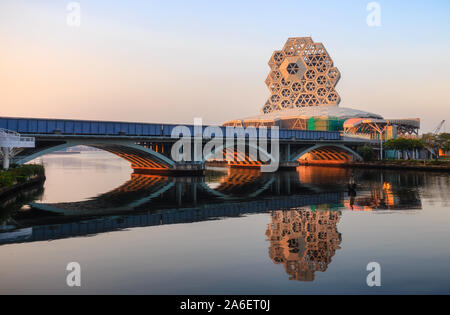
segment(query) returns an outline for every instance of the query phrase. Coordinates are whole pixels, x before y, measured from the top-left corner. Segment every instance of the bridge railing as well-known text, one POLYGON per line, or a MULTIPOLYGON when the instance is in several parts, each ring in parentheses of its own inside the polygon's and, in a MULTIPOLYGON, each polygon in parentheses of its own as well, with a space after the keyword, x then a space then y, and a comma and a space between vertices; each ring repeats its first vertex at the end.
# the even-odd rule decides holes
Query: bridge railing
POLYGON ((17 132, 1 128, 0 129, 0 148, 15 148, 34 147, 35 143, 35 139, 32 137, 23 137, 18 133, 17 132))

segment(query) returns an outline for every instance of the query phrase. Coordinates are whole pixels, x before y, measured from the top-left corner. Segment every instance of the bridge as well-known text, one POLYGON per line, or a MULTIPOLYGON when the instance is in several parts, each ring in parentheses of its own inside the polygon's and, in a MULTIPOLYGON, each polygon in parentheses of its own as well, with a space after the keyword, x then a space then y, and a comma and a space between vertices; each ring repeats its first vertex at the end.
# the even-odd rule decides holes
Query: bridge
POLYGON ((84 145, 110 152, 130 162, 133 169, 152 173, 202 173, 208 161, 223 161, 230 167, 259 168, 264 172, 264 166, 277 165, 269 171, 290 167, 297 167, 300 163, 350 163, 361 158, 357 152, 357 147, 372 142, 367 139, 347 136, 340 132, 326 131, 288 130, 259 127, 255 128, 191 125, 182 126, 169 124, 53 119, 0 117, 0 127, 23 136, 35 138, 35 146, 19 148, 11 161, 18 164, 23 164, 44 155, 78 145, 84 145), (178 158, 173 158, 173 152, 179 152, 178 158), (211 154, 205 154, 205 149, 210 149, 211 154), (243 144, 239 146, 238 139, 243 144), (257 155, 251 153, 257 151, 257 155))

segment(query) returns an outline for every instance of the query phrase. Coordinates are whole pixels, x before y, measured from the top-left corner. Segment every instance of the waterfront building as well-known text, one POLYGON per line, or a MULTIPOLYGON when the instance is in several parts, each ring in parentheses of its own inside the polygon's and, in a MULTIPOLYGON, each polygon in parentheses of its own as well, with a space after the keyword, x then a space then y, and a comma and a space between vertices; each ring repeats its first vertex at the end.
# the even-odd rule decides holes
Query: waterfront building
POLYGON ((404 119, 384 119, 381 115, 373 113, 339 106, 342 101, 335 87, 341 78, 340 72, 322 43, 314 42, 311 37, 297 37, 288 39, 283 48, 274 52, 269 60, 270 71, 265 82, 269 90, 270 94, 266 102, 262 107, 260 115, 224 122, 225 126, 243 127, 278 126, 283 129, 329 131, 340 131, 351 134, 358 134, 373 139, 379 139, 381 134, 385 140, 402 136, 410 136, 417 135, 420 127, 420 118, 404 119))

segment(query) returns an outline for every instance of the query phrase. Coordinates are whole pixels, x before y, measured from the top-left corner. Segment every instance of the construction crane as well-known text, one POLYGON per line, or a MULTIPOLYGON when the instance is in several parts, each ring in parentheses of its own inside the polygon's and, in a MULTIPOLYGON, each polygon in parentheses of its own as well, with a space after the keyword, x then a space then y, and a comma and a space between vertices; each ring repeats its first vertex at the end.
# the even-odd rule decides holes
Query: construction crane
POLYGON ((440 132, 446 121, 447 120, 442 120, 440 123, 435 129, 433 133, 434 135, 438 135, 440 132))
POLYGON ((437 158, 439 157, 439 144, 437 140, 437 136, 438 137, 440 132, 446 121, 442 120, 434 130, 431 134, 433 136, 431 137, 426 137, 428 138, 424 140, 427 144, 427 150, 431 153, 432 157, 437 158))

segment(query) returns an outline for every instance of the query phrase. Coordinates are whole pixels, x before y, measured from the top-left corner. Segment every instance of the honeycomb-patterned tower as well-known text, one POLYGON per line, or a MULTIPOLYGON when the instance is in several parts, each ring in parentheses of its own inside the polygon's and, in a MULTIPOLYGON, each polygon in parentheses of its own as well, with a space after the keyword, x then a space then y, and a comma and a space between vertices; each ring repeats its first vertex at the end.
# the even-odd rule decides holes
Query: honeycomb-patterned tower
POLYGON ((333 66, 333 62, 322 43, 316 43, 309 37, 298 37, 288 39, 282 50, 274 52, 268 63, 271 69, 266 82, 271 94, 268 99, 262 110, 263 113, 269 113, 273 111, 300 107, 326 105, 338 105, 340 102, 340 98, 335 89, 335 87, 340 78, 340 73, 338 69, 333 66))

